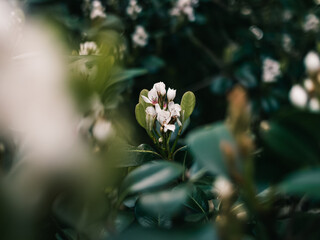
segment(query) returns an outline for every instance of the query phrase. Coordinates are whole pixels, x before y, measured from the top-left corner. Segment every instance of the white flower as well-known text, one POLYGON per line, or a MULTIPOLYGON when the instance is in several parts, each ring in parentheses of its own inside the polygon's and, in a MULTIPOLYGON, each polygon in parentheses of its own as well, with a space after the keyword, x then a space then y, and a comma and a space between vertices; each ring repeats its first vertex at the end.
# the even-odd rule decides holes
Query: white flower
POLYGON ((310 51, 306 56, 304 60, 305 68, 306 66, 307 71, 311 72, 315 72, 319 70, 320 68, 320 61, 319 57, 317 53, 313 51, 310 51))
POLYGON ((309 79, 305 79, 304 82, 304 86, 307 91, 313 91, 314 89, 314 84, 312 80, 308 78, 309 79))
POLYGON ((153 87, 153 89, 155 89, 159 95, 160 94, 162 96, 164 96, 166 94, 166 90, 165 87, 166 87, 164 83, 162 82, 157 82, 159 83, 155 83, 153 87))
POLYGON ((102 118, 99 118, 94 125, 94 126, 92 131, 94 138, 100 142, 104 142, 114 136, 114 131, 111 122, 108 121, 102 118))
POLYGON ((169 112, 171 113, 171 117, 180 117, 181 106, 178 104, 174 104, 174 103, 172 100, 170 103, 169 101, 168 108, 169 112))
POLYGON ((262 30, 256 26, 251 26, 249 29, 250 32, 254 35, 257 40, 261 40, 262 39, 264 34, 262 30))
POLYGON ((87 42, 80 44, 79 56, 80 55, 95 55, 99 54, 99 50, 95 42, 87 42))
POLYGON ((169 88, 167 92, 167 96, 168 102, 173 101, 176 95, 176 90, 169 88))
POLYGON ((130 0, 129 4, 126 10, 127 14, 133 19, 136 19, 138 15, 142 10, 141 6, 139 6, 136 0, 130 0))
POLYGON ((151 117, 155 118, 157 114, 155 108, 151 106, 150 106, 148 107, 147 107, 145 111, 146 111, 146 114, 151 116, 151 117))
POLYGON ((263 63, 263 73, 262 78, 264 82, 272 82, 276 81, 276 79, 281 73, 280 69, 280 65, 279 62, 274 60, 270 58, 266 58, 263 63))
POLYGON ((316 98, 312 98, 311 100, 310 98, 309 105, 309 109, 314 112, 318 112, 320 109, 320 104, 318 99, 316 98))
POLYGON ((148 35, 148 34, 142 26, 138 25, 135 30, 134 34, 132 36, 133 43, 137 46, 143 47, 147 45, 149 36, 148 35))
POLYGON ((170 15, 173 16, 179 16, 183 15, 187 16, 188 20, 191 21, 195 21, 194 10, 194 6, 199 2, 196 0, 178 0, 175 5, 170 11, 170 15))
POLYGON ((167 130, 174 132, 175 128, 175 125, 173 124, 169 124, 169 123, 171 119, 171 113, 168 111, 162 110, 159 105, 160 104, 156 104, 155 107, 156 107, 157 117, 158 122, 160 123, 163 128, 164 126, 164 132, 167 132, 167 130))
POLYGON ((150 103, 154 105, 158 103, 158 95, 156 89, 152 88, 154 89, 151 89, 148 93, 148 97, 142 96, 143 100, 148 103, 150 103))
POLYGON ((319 25, 319 19, 313 14, 309 14, 305 17, 305 21, 303 27, 303 28, 305 32, 314 31, 314 32, 318 31, 319 25))
POLYGON ((216 190, 221 198, 228 198, 233 194, 234 190, 232 183, 224 177, 219 176, 219 177, 216 178, 214 185, 215 190, 216 190))
POLYGON ((307 93, 304 88, 303 89, 300 85, 296 84, 291 89, 289 93, 289 98, 293 105, 294 105, 300 108, 304 108, 305 107, 307 103, 308 97, 307 93))
POLYGON ((92 20, 98 18, 105 18, 106 16, 105 11, 104 13, 104 8, 99 0, 94 0, 92 3, 92 7, 90 15, 90 17, 92 20))

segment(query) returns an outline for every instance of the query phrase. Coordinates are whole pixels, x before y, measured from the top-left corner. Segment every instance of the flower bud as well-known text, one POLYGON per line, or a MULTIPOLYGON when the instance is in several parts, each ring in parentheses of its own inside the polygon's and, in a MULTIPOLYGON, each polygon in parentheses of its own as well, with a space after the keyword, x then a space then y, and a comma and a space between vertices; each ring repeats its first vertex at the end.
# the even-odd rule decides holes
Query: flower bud
POLYGON ((304 86, 307 91, 313 91, 314 89, 314 84, 312 80, 310 79, 305 79, 304 82, 304 86))
POLYGON ((159 94, 162 96, 164 96, 166 93, 165 84, 162 82, 157 82, 159 83, 155 83, 153 87, 157 92, 159 94))
POLYGON ((167 96, 168 102, 173 101, 176 95, 176 90, 169 88, 167 92, 167 96))
POLYGON ((214 184, 214 187, 217 191, 220 197, 224 199, 226 198, 230 198, 232 195, 234 191, 234 189, 232 183, 230 181, 223 177, 217 177, 214 184))
POLYGON ((320 104, 318 99, 314 97, 315 98, 310 99, 309 104, 309 109, 314 112, 316 112, 320 110, 320 104))
POLYGON ((154 122, 155 119, 157 114, 155 108, 151 106, 150 106, 148 107, 147 107, 145 111, 146 111, 146 118, 147 130, 150 131, 152 130, 154 122))

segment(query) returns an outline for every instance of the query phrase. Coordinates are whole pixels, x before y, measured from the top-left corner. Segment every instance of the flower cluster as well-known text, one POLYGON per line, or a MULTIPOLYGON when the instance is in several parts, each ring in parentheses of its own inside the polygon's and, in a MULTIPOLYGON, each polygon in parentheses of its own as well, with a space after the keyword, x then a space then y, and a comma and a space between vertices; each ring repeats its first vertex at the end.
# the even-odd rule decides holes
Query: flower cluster
POLYGON ((91 13, 90 14, 90 18, 93 20, 97 18, 106 18, 105 10, 100 1, 98 0, 94 0, 92 3, 91 13))
POLYGON ((264 82, 272 82, 276 81, 277 77, 281 75, 280 65, 279 62, 270 58, 266 58, 263 63, 263 71, 262 78, 264 82))
POLYGON ((318 17, 313 14, 309 14, 305 17, 305 21, 303 25, 303 30, 306 32, 311 32, 309 31, 317 32, 318 30, 320 21, 319 21, 318 17))
POLYGON ((137 25, 134 34, 133 32, 132 38, 134 45, 141 47, 143 47, 147 45, 149 36, 147 32, 145 30, 143 26, 138 25, 138 27, 137 25))
POLYGON ((177 122, 180 127, 182 125, 180 119, 181 106, 173 101, 176 95, 176 90, 170 88, 166 91, 165 85, 162 81, 158 83, 154 84, 153 88, 148 92, 148 96, 142 96, 143 100, 147 103, 152 104, 152 106, 147 107, 145 111, 146 111, 146 121, 150 129, 153 125, 156 118, 161 127, 161 132, 165 132, 169 131, 174 132, 175 130, 175 123, 177 122))
POLYGON ((181 16, 183 15, 187 17, 190 22, 195 21, 194 8, 198 3, 198 0, 178 0, 175 5, 170 11, 170 15, 175 16, 181 16))
POLYGON ((139 5, 138 4, 136 0, 130 0, 129 4, 126 10, 127 13, 133 20, 136 19, 139 14, 142 10, 141 6, 139 5))
POLYGON ((319 86, 320 80, 319 82, 320 64, 320 59, 317 53, 311 50, 306 56, 304 60, 305 67, 308 74, 308 78, 304 80, 303 85, 297 84, 293 85, 289 93, 289 99, 293 105, 299 108, 305 109, 306 108, 312 111, 316 112, 320 111, 319 92, 319 86))
POLYGON ((98 55, 99 53, 99 48, 98 48, 96 43, 94 42, 83 42, 85 43, 81 43, 80 46, 79 55, 98 55))

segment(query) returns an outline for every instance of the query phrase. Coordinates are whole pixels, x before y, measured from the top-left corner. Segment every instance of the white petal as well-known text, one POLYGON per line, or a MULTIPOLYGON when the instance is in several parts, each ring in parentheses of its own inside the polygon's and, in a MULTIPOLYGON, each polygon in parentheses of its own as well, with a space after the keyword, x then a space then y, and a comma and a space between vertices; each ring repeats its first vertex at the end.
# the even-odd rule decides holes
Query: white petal
POLYGON ((173 132, 175 131, 175 125, 173 124, 166 124, 164 127, 165 133, 168 129, 169 130, 173 132))
POLYGON ((151 103, 151 104, 153 103, 149 100, 151 99, 146 98, 148 97, 142 96, 143 100, 147 103, 151 103))
POLYGON ((146 111, 146 114, 151 116, 154 117, 155 117, 157 113, 156 112, 155 108, 151 106, 147 107, 145 111, 146 111))
POLYGON ((153 87, 160 95, 164 96, 166 93, 165 84, 162 82, 157 82, 159 83, 155 83, 153 87))
POLYGON ((320 68, 320 61, 319 57, 317 53, 313 51, 310 51, 306 56, 304 60, 305 65, 308 71, 313 72, 318 71, 320 68))
POLYGON ((158 102, 158 96, 157 92, 154 88, 152 89, 148 92, 148 97, 151 101, 152 102, 158 102))

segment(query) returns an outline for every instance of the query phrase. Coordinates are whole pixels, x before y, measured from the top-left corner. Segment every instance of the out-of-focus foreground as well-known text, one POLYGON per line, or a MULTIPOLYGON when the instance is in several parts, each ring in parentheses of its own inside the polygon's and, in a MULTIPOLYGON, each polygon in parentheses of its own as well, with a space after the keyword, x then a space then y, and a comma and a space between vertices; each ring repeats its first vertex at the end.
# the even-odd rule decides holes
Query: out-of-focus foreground
POLYGON ((0 6, 0 239, 9 240, 52 240, 204 239, 319 239, 320 233, 317 227, 320 220, 320 127, 320 39, 320 1, 288 0, 270 1, 258 0, 34 0, 2 0, 0 6))

